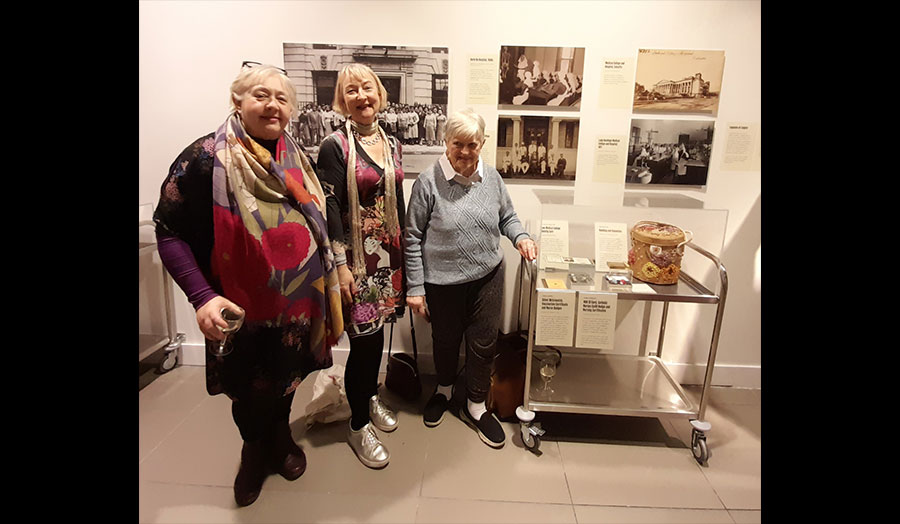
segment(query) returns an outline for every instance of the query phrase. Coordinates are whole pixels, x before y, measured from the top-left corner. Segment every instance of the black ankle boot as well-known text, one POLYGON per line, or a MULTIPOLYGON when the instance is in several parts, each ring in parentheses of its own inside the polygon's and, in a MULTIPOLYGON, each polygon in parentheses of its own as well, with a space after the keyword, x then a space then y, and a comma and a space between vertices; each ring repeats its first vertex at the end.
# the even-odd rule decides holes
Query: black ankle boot
POLYGON ((242 448, 240 468, 234 482, 234 495, 236 503, 241 507, 249 505, 256 501, 261 491, 262 485, 267 475, 263 445, 262 439, 251 442, 245 441, 242 448))
POLYGON ((271 436, 271 444, 269 448, 269 467, 287 480, 292 481, 300 477, 305 471, 307 462, 305 454, 293 439, 288 421, 284 420, 276 422, 273 426, 271 436))

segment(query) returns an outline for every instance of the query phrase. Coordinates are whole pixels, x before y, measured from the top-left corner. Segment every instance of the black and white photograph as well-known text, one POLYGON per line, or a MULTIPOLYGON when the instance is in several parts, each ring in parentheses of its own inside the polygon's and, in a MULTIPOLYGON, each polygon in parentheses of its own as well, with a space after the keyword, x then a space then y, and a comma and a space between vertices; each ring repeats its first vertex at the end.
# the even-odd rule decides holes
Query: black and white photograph
POLYGON ((545 47, 501 46, 500 62, 498 104, 499 109, 514 109, 524 106, 537 106, 541 108, 578 111, 581 100, 585 49, 574 47, 545 47))
POLYGON ((368 66, 378 75, 388 94, 388 106, 382 109, 377 116, 379 124, 402 144, 404 174, 417 174, 432 164, 444 151, 443 136, 446 120, 449 89, 449 53, 447 47, 417 47, 378 45, 357 45, 294 43, 284 42, 284 68, 296 87, 298 100, 298 115, 291 124, 290 131, 312 157, 316 158, 321 141, 344 123, 344 118, 332 109, 332 104, 338 73, 346 65, 359 62, 368 66))
POLYGON ((639 49, 636 67, 633 112, 644 112, 700 114, 716 116, 721 92, 724 63, 724 51, 678 50, 639 49))
POLYGON ((714 120, 667 120, 633 119, 629 136, 628 157, 625 176, 626 184, 643 185, 650 184, 706 186, 712 147, 714 127, 714 120))
POLYGON ((580 122, 578 118, 539 116, 501 115, 498 119, 497 136, 496 167, 504 179, 535 179, 575 181, 576 164, 580 122))

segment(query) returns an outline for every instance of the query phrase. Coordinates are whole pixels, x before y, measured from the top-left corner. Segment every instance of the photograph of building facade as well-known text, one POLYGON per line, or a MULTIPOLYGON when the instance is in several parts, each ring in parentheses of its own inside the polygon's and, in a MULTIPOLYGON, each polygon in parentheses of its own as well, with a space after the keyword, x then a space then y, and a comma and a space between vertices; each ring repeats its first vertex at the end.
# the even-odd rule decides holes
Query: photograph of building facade
POLYGON ((665 80, 655 84, 652 88, 651 93, 659 93, 667 97, 683 96, 696 97, 709 95, 709 88, 710 82, 703 80, 701 72, 696 74, 676 81, 665 80))
POLYGON ((678 113, 712 115, 717 115, 722 86, 724 66, 724 51, 674 50, 640 49, 636 66, 633 111, 643 113, 678 113))

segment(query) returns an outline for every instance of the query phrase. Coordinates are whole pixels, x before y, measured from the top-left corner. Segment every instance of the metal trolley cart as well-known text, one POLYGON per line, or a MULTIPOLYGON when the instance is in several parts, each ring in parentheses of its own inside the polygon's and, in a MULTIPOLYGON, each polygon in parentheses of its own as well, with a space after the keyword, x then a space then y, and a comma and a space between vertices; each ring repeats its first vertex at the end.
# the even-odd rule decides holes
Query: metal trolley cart
POLYGON ((617 292, 617 300, 662 302, 662 309, 658 345, 655 355, 646 356, 599 353, 595 350, 574 347, 560 348, 563 360, 552 380, 553 394, 540 398, 541 378, 538 364, 533 366, 535 353, 555 352, 556 348, 535 345, 535 329, 538 291, 547 290, 545 279, 565 279, 570 290, 602 291, 603 273, 597 272, 592 284, 575 284, 568 279, 569 270, 553 269, 539 269, 536 260, 526 265, 531 281, 531 291, 524 402, 517 410, 522 440, 527 450, 536 451, 545 432, 535 420, 535 412, 551 412, 652 417, 672 416, 689 419, 693 429, 691 446, 694 458, 701 464, 706 464, 710 454, 705 438, 712 425, 705 420, 708 393, 714 367, 728 284, 726 270, 717 257, 693 243, 686 243, 688 247, 710 260, 718 272, 719 288, 716 294, 682 271, 678 283, 670 285, 649 285, 656 293, 617 292), (671 375, 661 360, 669 303, 716 304, 716 314, 699 405, 694 405, 671 375))
MULTIPOLYGON (((173 369, 179 361, 181 347, 186 338, 184 334, 176 332, 174 305, 171 289, 170 278, 166 269, 162 266, 162 281, 166 328, 166 334, 151 334, 139 333, 139 361, 142 361, 164 346, 165 357, 158 366, 159 373, 165 373, 173 369)), ((157 246, 155 242, 139 242, 139 258, 156 250, 157 246)), ((154 223, 150 220, 140 220, 139 227, 149 226, 154 227, 154 223)))

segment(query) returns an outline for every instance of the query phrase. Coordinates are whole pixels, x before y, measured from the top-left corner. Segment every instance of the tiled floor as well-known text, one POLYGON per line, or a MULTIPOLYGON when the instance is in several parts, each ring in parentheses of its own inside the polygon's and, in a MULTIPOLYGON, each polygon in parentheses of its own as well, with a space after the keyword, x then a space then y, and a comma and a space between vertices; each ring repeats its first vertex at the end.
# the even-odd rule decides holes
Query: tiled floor
MULTIPOLYGON (((232 484, 238 468, 241 439, 231 419, 229 400, 223 396, 210 397, 205 393, 203 367, 179 367, 154 381, 139 392, 140 420, 139 513, 140 523, 446 522, 585 523, 593 522, 690 523, 760 523, 761 390, 712 388, 707 417, 713 428, 707 437, 711 454, 708 467, 696 464, 689 447, 691 430, 688 420, 539 414, 546 432, 539 457, 523 449, 516 423, 504 423, 508 438, 502 450, 490 449, 459 419, 447 415, 439 428, 425 428, 420 415, 426 395, 416 404, 404 402, 386 392, 382 397, 399 412, 400 429, 382 436, 392 455, 390 464, 380 471, 363 467, 345 442, 346 421, 305 428, 305 407, 311 397, 314 374, 298 389, 292 414, 293 435, 308 455, 308 469, 301 478, 291 483, 276 475, 267 478, 259 499, 250 507, 238 508, 233 501, 232 484)), ((699 400, 699 388, 686 388, 694 401, 699 400)), ((431 391, 433 380, 426 376, 426 391, 431 391)))

